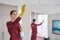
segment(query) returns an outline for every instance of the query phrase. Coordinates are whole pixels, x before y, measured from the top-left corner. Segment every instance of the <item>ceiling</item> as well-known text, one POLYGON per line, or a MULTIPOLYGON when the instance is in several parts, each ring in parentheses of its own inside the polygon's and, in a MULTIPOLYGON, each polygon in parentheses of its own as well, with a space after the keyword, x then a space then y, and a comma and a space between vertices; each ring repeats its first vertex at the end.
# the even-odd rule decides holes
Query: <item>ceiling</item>
POLYGON ((24 3, 32 4, 36 5, 40 4, 47 5, 60 5, 60 0, 17 0, 19 1, 15 0, 0 0, 0 3, 2 3, 14 5, 18 5, 18 4, 23 2, 24 3))
POLYGON ((16 1, 18 0, 0 0, 0 3, 7 4, 13 5, 17 5, 19 1, 20 0, 16 1))
POLYGON ((46 5, 60 5, 60 0, 40 0, 40 3, 46 5))

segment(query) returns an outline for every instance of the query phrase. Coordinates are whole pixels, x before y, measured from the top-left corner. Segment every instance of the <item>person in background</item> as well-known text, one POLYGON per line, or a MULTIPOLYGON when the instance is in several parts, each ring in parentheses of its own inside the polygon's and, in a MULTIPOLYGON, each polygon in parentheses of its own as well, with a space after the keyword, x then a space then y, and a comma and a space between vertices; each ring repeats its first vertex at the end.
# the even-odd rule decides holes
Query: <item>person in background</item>
POLYGON ((32 31, 31 40, 36 40, 37 36, 37 26, 43 25, 41 24, 45 21, 43 20, 40 24, 36 24, 35 21, 37 20, 33 19, 32 21, 33 21, 31 24, 32 31))
POLYGON ((20 35, 20 23, 19 22, 22 18, 26 10, 26 6, 25 3, 22 7, 21 12, 17 18, 17 11, 16 10, 12 10, 10 13, 11 20, 7 22, 6 26, 7 25, 8 32, 10 36, 10 39, 8 40, 22 40, 21 36, 20 35))

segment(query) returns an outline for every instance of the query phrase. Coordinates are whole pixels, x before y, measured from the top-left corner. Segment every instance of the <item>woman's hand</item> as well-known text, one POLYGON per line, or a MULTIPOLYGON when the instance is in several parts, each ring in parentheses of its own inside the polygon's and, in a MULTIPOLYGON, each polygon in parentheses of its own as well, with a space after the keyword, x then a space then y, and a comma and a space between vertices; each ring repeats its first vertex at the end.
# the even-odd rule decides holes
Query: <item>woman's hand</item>
POLYGON ((21 14, 20 12, 19 16, 21 19, 25 13, 26 9, 26 5, 24 4, 21 9, 21 14))
POLYGON ((25 3, 22 7, 21 11, 23 14, 26 10, 26 6, 25 3))

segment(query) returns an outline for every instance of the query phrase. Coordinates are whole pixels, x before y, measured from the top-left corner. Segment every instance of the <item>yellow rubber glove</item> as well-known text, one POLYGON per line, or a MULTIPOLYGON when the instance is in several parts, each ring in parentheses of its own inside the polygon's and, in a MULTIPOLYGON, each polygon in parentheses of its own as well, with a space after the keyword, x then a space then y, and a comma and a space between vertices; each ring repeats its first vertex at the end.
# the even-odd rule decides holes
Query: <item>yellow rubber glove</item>
POLYGON ((21 17, 22 18, 26 10, 26 6, 25 3, 22 7, 21 12, 19 15, 19 17, 21 17))
POLYGON ((22 26, 20 29, 21 33, 23 30, 22 26))
POLYGON ((20 29, 21 33, 20 31, 20 35, 23 39, 24 35, 24 32, 22 31, 24 31, 22 27, 20 29))

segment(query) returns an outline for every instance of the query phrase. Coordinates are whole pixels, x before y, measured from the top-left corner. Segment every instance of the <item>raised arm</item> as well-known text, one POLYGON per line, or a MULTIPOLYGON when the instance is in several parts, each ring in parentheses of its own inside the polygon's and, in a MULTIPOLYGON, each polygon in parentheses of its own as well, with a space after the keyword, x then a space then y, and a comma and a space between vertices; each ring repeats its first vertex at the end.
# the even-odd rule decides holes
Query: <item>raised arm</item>
POLYGON ((26 6, 25 3, 22 7, 21 12, 18 17, 22 18, 26 10, 26 6))
POLYGON ((42 25, 44 21, 44 18, 43 21, 39 24, 35 24, 38 26, 42 25))
POLYGON ((15 22, 19 22, 23 16, 26 10, 26 5, 24 4, 21 9, 21 12, 16 19, 15 22))

